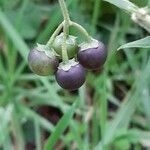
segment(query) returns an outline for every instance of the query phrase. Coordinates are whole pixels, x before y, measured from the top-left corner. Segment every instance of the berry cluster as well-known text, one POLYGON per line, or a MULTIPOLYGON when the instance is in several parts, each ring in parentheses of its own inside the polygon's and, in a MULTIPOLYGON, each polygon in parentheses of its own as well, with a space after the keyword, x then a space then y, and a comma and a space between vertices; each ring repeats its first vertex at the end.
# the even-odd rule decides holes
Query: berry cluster
MULTIPOLYGON (((46 76, 55 74, 56 80, 61 87, 68 90, 75 90, 82 86, 85 81, 86 72, 85 69, 91 70, 95 70, 101 68, 105 62, 106 60, 107 55, 107 51, 103 43, 92 38, 83 27, 78 24, 69 20, 71 19, 69 17, 67 22, 66 17, 66 13, 65 11, 64 16, 65 20, 60 24, 46 45, 37 44, 37 47, 36 47, 30 51, 28 58, 29 65, 32 71, 36 74, 42 76, 46 76), (80 30, 85 36, 87 40, 80 44, 77 43, 77 37, 70 35, 69 34, 69 26, 73 26, 80 30), (64 29, 62 33, 60 34, 59 34, 62 28, 64 29), (62 60, 61 64, 59 62, 62 60)), ((63 12, 64 12, 63 8, 66 8, 65 3, 61 3, 63 1, 61 0, 60 1, 60 4, 63 12)))

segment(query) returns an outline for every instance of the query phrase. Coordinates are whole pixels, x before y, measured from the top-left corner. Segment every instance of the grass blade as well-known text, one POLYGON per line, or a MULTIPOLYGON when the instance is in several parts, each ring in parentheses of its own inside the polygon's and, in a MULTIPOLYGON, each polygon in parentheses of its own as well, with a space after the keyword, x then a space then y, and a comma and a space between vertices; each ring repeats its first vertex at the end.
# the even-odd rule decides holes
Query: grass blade
POLYGON ((120 109, 116 115, 115 119, 111 122, 110 126, 108 127, 104 137, 100 143, 95 147, 95 150, 101 150, 104 142, 104 145, 109 145, 112 141, 114 137, 115 134, 119 128, 127 128, 133 114, 134 113, 138 103, 139 103, 139 99, 138 99, 140 92, 144 91, 143 90, 143 87, 140 85, 144 85, 147 86, 146 84, 150 74, 149 69, 150 71, 150 58, 147 64, 147 65, 141 74, 140 78, 140 80, 138 76, 133 87, 133 90, 135 86, 136 88, 136 90, 134 91, 131 90, 129 94, 127 96, 125 101, 123 102, 121 107, 120 108, 120 109))
POLYGON ((137 6, 130 2, 131 1, 125 0, 103 0, 106 1, 120 8, 130 12, 135 11, 133 10, 137 9, 137 6))
POLYGON ((61 119, 56 126, 54 131, 49 138, 46 144, 45 145, 44 150, 52 150, 54 145, 57 141, 66 128, 69 124, 72 117, 75 111, 76 107, 76 105, 77 105, 79 101, 76 101, 69 109, 64 115, 61 119))
POLYGON ((21 54, 24 59, 27 60, 28 53, 29 49, 25 43, 23 42, 22 38, 17 32, 15 29, 7 19, 7 18, 3 12, 2 12, 0 8, 0 24, 7 34, 12 41, 14 45, 18 50, 21 54))
POLYGON ((123 45, 118 48, 117 50, 128 48, 150 48, 150 36, 145 37, 147 38, 142 38, 142 39, 131 42, 123 45))
POLYGON ((36 150, 42 150, 41 141, 41 137, 40 126, 37 120, 35 118, 34 122, 35 132, 35 140, 36 146, 36 150))

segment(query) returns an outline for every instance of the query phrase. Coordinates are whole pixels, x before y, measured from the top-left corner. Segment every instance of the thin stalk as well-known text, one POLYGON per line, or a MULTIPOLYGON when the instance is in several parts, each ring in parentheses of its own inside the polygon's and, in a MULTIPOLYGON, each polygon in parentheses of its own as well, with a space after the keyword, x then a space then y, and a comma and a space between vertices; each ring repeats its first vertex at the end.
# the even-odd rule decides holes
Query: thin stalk
POLYGON ((92 32, 94 35, 96 31, 96 27, 98 20, 98 19, 101 13, 100 14, 101 0, 95 0, 94 9, 93 10, 92 23, 92 32))
POLYGON ((14 112, 14 115, 12 121, 13 128, 15 140, 16 140, 16 144, 19 150, 25 150, 25 144, 24 139, 23 132, 19 118, 18 113, 19 112, 14 112))
POLYGON ((62 58, 64 62, 67 62, 68 60, 67 47, 66 43, 67 37, 67 29, 68 31, 67 27, 66 23, 65 23, 63 31, 64 35, 64 39, 62 40, 64 40, 62 46, 62 58))
POLYGON ((99 109, 98 97, 99 99, 99 94, 97 91, 94 96, 94 99, 93 104, 94 110, 92 120, 92 147, 93 149, 98 142, 99 140, 99 134, 100 136, 99 131, 99 118, 97 114, 98 114, 100 107, 99 109))
MULTIPOLYGON (((100 110, 100 123, 101 137, 103 139, 105 134, 107 123, 107 93, 106 95, 107 92, 105 83, 106 79, 106 73, 104 72, 102 77, 104 82, 103 83, 102 92, 101 90, 101 95, 100 110)), ((102 139, 102 145, 104 149, 103 141, 102 139)), ((105 148, 106 150, 106 147, 105 148)))
POLYGON ((34 119, 35 135, 35 140, 36 146, 36 150, 42 150, 41 141, 41 137, 40 126, 37 120, 38 119, 34 119))
POLYGON ((84 29, 86 28, 84 28, 80 25, 79 24, 72 21, 70 21, 70 26, 73 26, 81 32, 85 37, 88 43, 89 42, 91 41, 91 38, 87 31, 84 29))
POLYGON ((67 37, 69 34, 69 27, 70 19, 67 7, 64 0, 59 0, 59 2, 61 9, 64 19, 64 28, 63 29, 64 37, 63 41, 64 39, 62 46, 62 54, 63 62, 69 61, 68 60, 67 47, 66 43, 67 37))
POLYGON ((47 47, 51 47, 52 44, 56 36, 58 35, 62 28, 64 24, 64 22, 62 22, 57 28, 52 35, 46 45, 47 47))
POLYGON ((64 0, 59 0, 59 2, 61 9, 65 22, 66 29, 64 30, 66 30, 64 34, 67 33, 65 34, 69 34, 69 25, 70 19, 67 7, 64 0))

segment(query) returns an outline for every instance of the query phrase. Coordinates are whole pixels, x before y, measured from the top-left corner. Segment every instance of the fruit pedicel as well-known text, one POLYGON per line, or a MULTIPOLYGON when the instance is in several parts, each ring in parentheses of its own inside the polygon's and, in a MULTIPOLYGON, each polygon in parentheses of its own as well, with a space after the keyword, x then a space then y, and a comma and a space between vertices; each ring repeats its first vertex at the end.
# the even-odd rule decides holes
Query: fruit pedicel
POLYGON ((64 20, 58 27, 53 34, 49 40, 46 45, 36 44, 38 45, 29 52, 28 60, 30 69, 36 74, 42 76, 56 75, 55 76, 56 80, 59 85, 63 88, 69 90, 76 90, 82 86, 84 84, 85 80, 86 72, 85 70, 95 70, 101 68, 104 64, 106 60, 107 56, 107 50, 105 46, 102 42, 95 39, 91 37, 85 29, 80 25, 70 20, 69 14, 64 0, 59 0, 59 2, 64 19, 64 20), (69 34, 69 30, 70 26, 74 27, 75 28, 83 35, 84 35, 86 40, 84 41, 80 44, 77 43, 77 37, 74 36, 69 34), (62 29, 63 29, 63 33, 60 33, 62 29), (61 60, 61 63, 58 62, 61 60))

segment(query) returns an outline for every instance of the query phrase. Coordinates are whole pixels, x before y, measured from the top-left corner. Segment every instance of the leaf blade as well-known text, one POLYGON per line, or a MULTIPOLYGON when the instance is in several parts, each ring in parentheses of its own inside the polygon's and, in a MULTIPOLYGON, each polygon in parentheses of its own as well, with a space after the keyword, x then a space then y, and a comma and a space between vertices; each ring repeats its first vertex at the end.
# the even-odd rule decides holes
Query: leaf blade
POLYGON ((136 9, 137 9, 137 6, 133 4, 133 3, 127 0, 103 0, 106 1, 120 8, 130 12, 131 10, 131 12, 136 9))
POLYGON ((147 37, 131 42, 130 42, 119 47, 117 50, 128 48, 150 48, 150 36, 147 36, 147 37))
POLYGON ((64 115, 61 119, 56 126, 54 131, 48 139, 47 143, 45 145, 44 150, 49 150, 53 149, 53 147, 56 142, 59 138, 60 136, 64 131, 68 125, 75 111, 77 103, 79 102, 77 101, 75 101, 75 102, 64 115))

